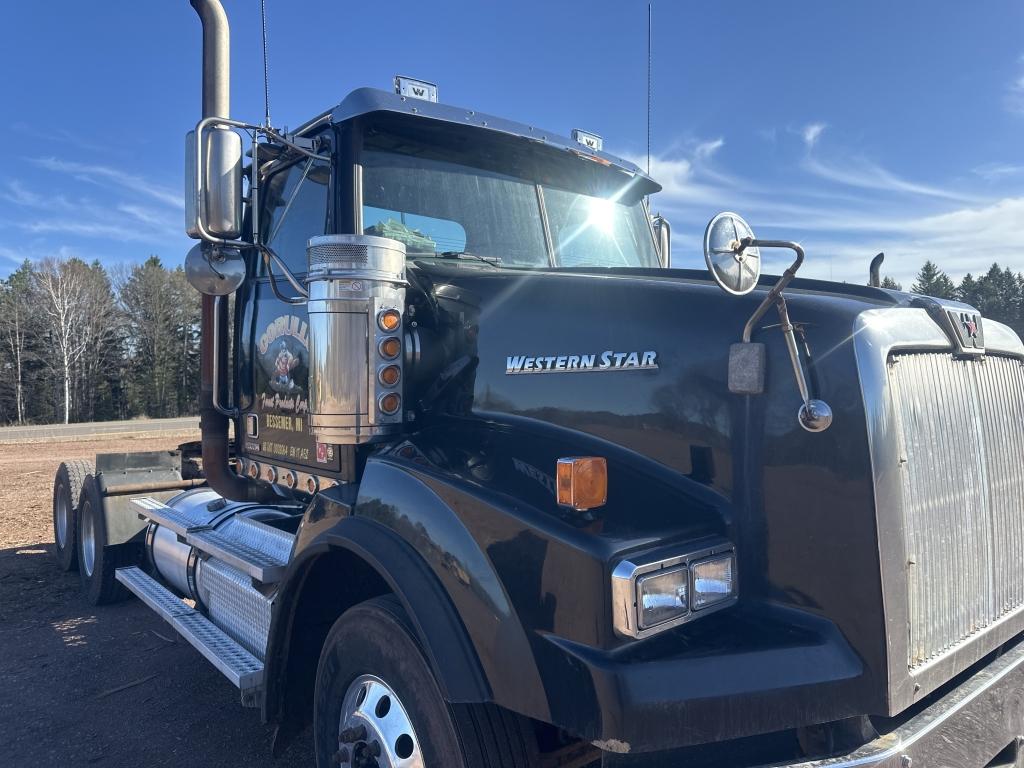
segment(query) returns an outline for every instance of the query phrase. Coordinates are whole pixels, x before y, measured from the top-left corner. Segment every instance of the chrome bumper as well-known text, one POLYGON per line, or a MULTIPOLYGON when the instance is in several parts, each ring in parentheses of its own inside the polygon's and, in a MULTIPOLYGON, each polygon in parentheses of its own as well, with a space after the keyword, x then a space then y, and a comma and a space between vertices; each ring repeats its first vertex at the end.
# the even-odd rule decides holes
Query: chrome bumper
POLYGON ((1016 646, 892 732, 878 738, 847 755, 802 763, 792 764, 791 768, 851 768, 855 767, 914 768, 978 768, 1002 766, 1024 766, 1024 643, 1016 646), (991 762, 1005 750, 1013 755, 1007 759, 991 762))

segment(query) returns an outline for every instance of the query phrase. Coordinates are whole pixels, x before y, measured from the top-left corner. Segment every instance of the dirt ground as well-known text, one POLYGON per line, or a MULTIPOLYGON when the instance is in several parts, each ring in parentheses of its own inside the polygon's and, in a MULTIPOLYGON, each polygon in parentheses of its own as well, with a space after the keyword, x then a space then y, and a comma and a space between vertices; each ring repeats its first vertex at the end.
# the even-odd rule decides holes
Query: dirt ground
POLYGON ((313 765, 308 732, 299 738, 279 760, 270 757, 271 729, 261 724, 258 711, 240 707, 237 690, 185 642, 177 640, 167 625, 136 600, 94 609, 80 595, 77 573, 60 572, 52 556, 51 500, 53 476, 61 459, 93 457, 96 452, 170 449, 195 434, 154 438, 0 445, 0 765, 9 768, 56 766, 99 766, 103 768, 145 768, 149 766, 272 766, 279 768, 313 765))

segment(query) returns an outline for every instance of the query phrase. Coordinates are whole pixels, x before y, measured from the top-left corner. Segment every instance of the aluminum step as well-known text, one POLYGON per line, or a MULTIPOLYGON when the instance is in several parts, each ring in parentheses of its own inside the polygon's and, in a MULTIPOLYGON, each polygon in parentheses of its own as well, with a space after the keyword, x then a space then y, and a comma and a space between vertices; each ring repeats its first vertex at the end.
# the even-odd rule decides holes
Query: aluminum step
POLYGON ((137 567, 128 567, 115 570, 116 579, 167 622, 241 691, 244 704, 255 701, 262 688, 264 664, 199 612, 189 606, 150 576, 137 567))
POLYGON ((185 537, 186 541, 197 549, 236 568, 262 584, 278 583, 284 577, 294 537, 257 521, 243 518, 237 518, 215 530, 207 529, 189 532, 185 537))
POLYGON ((167 528, 182 537, 186 536, 190 532, 207 528, 209 523, 209 517, 196 510, 183 510, 170 507, 162 502, 150 497, 137 497, 130 499, 130 503, 140 518, 160 525, 167 528))

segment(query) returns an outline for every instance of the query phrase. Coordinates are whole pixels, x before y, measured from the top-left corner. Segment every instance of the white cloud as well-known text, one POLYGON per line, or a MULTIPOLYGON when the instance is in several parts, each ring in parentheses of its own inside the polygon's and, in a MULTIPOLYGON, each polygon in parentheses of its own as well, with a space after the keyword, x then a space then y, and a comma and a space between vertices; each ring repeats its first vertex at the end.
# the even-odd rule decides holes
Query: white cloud
POLYGON ((858 161, 843 165, 825 162, 809 153, 803 162, 803 168, 810 173, 823 179, 853 187, 877 191, 919 195, 956 201, 973 203, 980 202, 977 197, 904 179, 882 167, 868 161, 858 161))
POLYGON ((166 205, 179 209, 184 209, 183 196, 139 176, 131 174, 114 167, 63 160, 53 157, 33 158, 31 162, 47 170, 72 175, 77 179, 91 183, 114 187, 124 191, 145 195, 166 205))
POLYGON ((996 181, 1024 173, 1024 165, 1017 165, 1005 163, 988 163, 972 169, 972 173, 990 182, 996 181))
MULTIPOLYGON (((933 260, 958 281, 966 272, 985 272, 994 261, 1017 269, 1022 266, 1010 245, 1024 239, 1024 189, 996 195, 977 195, 968 183, 972 175, 977 186, 986 178, 1009 182, 1024 175, 1024 168, 1004 163, 981 166, 956 183, 934 184, 913 180, 868 159, 822 159, 816 151, 825 123, 815 123, 797 131, 802 151, 795 158, 782 143, 772 157, 778 159, 779 167, 767 171, 770 182, 751 178, 749 173, 731 177, 715 153, 729 138, 677 144, 670 153, 652 158, 652 176, 664 185, 664 191, 652 199, 652 206, 674 221, 674 264, 702 268, 699 235, 712 215, 721 210, 734 210, 745 216, 760 236, 802 241, 809 255, 802 276, 866 283, 869 260, 880 251, 887 253, 883 271, 908 287, 926 258, 933 260)), ((766 272, 777 273, 788 263, 789 253, 764 252, 766 272)))
POLYGON ((803 128, 801 134, 804 142, 809 150, 814 147, 827 126, 824 122, 815 122, 807 125, 803 128))
POLYGON ((710 160, 714 155, 725 143, 724 139, 720 137, 716 139, 699 143, 696 148, 694 153, 696 158, 703 160, 710 160))
MULTIPOLYGON (((1019 114, 1024 114, 1024 74, 1021 74, 1010 83, 1007 89, 1004 99, 1004 105, 1006 109, 1012 113, 1019 114)), ((1020 56, 1019 64, 1024 65, 1024 56, 1020 56)))
POLYGON ((6 185, 6 191, 0 194, 1 198, 16 205, 37 207, 42 204, 43 200, 42 196, 30 191, 18 180, 9 180, 6 185))
POLYGON ((121 242, 153 242, 155 238, 152 232, 148 230, 141 230, 127 227, 118 222, 104 223, 92 221, 75 220, 68 218, 44 220, 39 219, 17 223, 20 228, 32 234, 62 233, 91 238, 101 238, 121 242))

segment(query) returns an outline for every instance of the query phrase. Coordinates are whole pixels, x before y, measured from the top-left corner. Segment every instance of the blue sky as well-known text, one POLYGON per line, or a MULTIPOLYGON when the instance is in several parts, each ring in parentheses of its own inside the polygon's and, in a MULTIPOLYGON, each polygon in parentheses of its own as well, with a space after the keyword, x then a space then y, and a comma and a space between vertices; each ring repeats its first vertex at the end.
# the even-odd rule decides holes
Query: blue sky
MULTIPOLYGON (((1017 2, 676 2, 654 1, 653 174, 666 188, 652 203, 674 222, 674 262, 683 266, 703 266, 699 243, 707 220, 722 208, 741 212, 759 235, 799 239, 808 249, 807 275, 863 282, 873 253, 887 252, 885 271, 906 284, 927 257, 957 277, 986 269, 993 260, 1024 271, 1019 241, 1024 233, 1024 4, 1017 2)), ((11 4, 0 28, 0 65, 5 73, 0 123, 7 140, 0 170, 0 277, 26 258, 71 254, 111 264, 141 260, 154 253, 176 265, 192 243, 182 233, 182 136, 199 117, 199 24, 187 1, 92 3, 57 1, 11 4)), ((361 85, 387 87, 396 72, 438 81, 441 100, 564 132, 578 126, 604 135, 607 150, 646 164, 646 2, 471 2, 352 4, 319 0, 268 0, 272 113, 274 124, 295 126, 361 85)), ((233 117, 258 121, 263 112, 258 0, 226 0, 233 33, 233 117)), ((779 271, 786 256, 769 257, 765 269, 779 271)))

